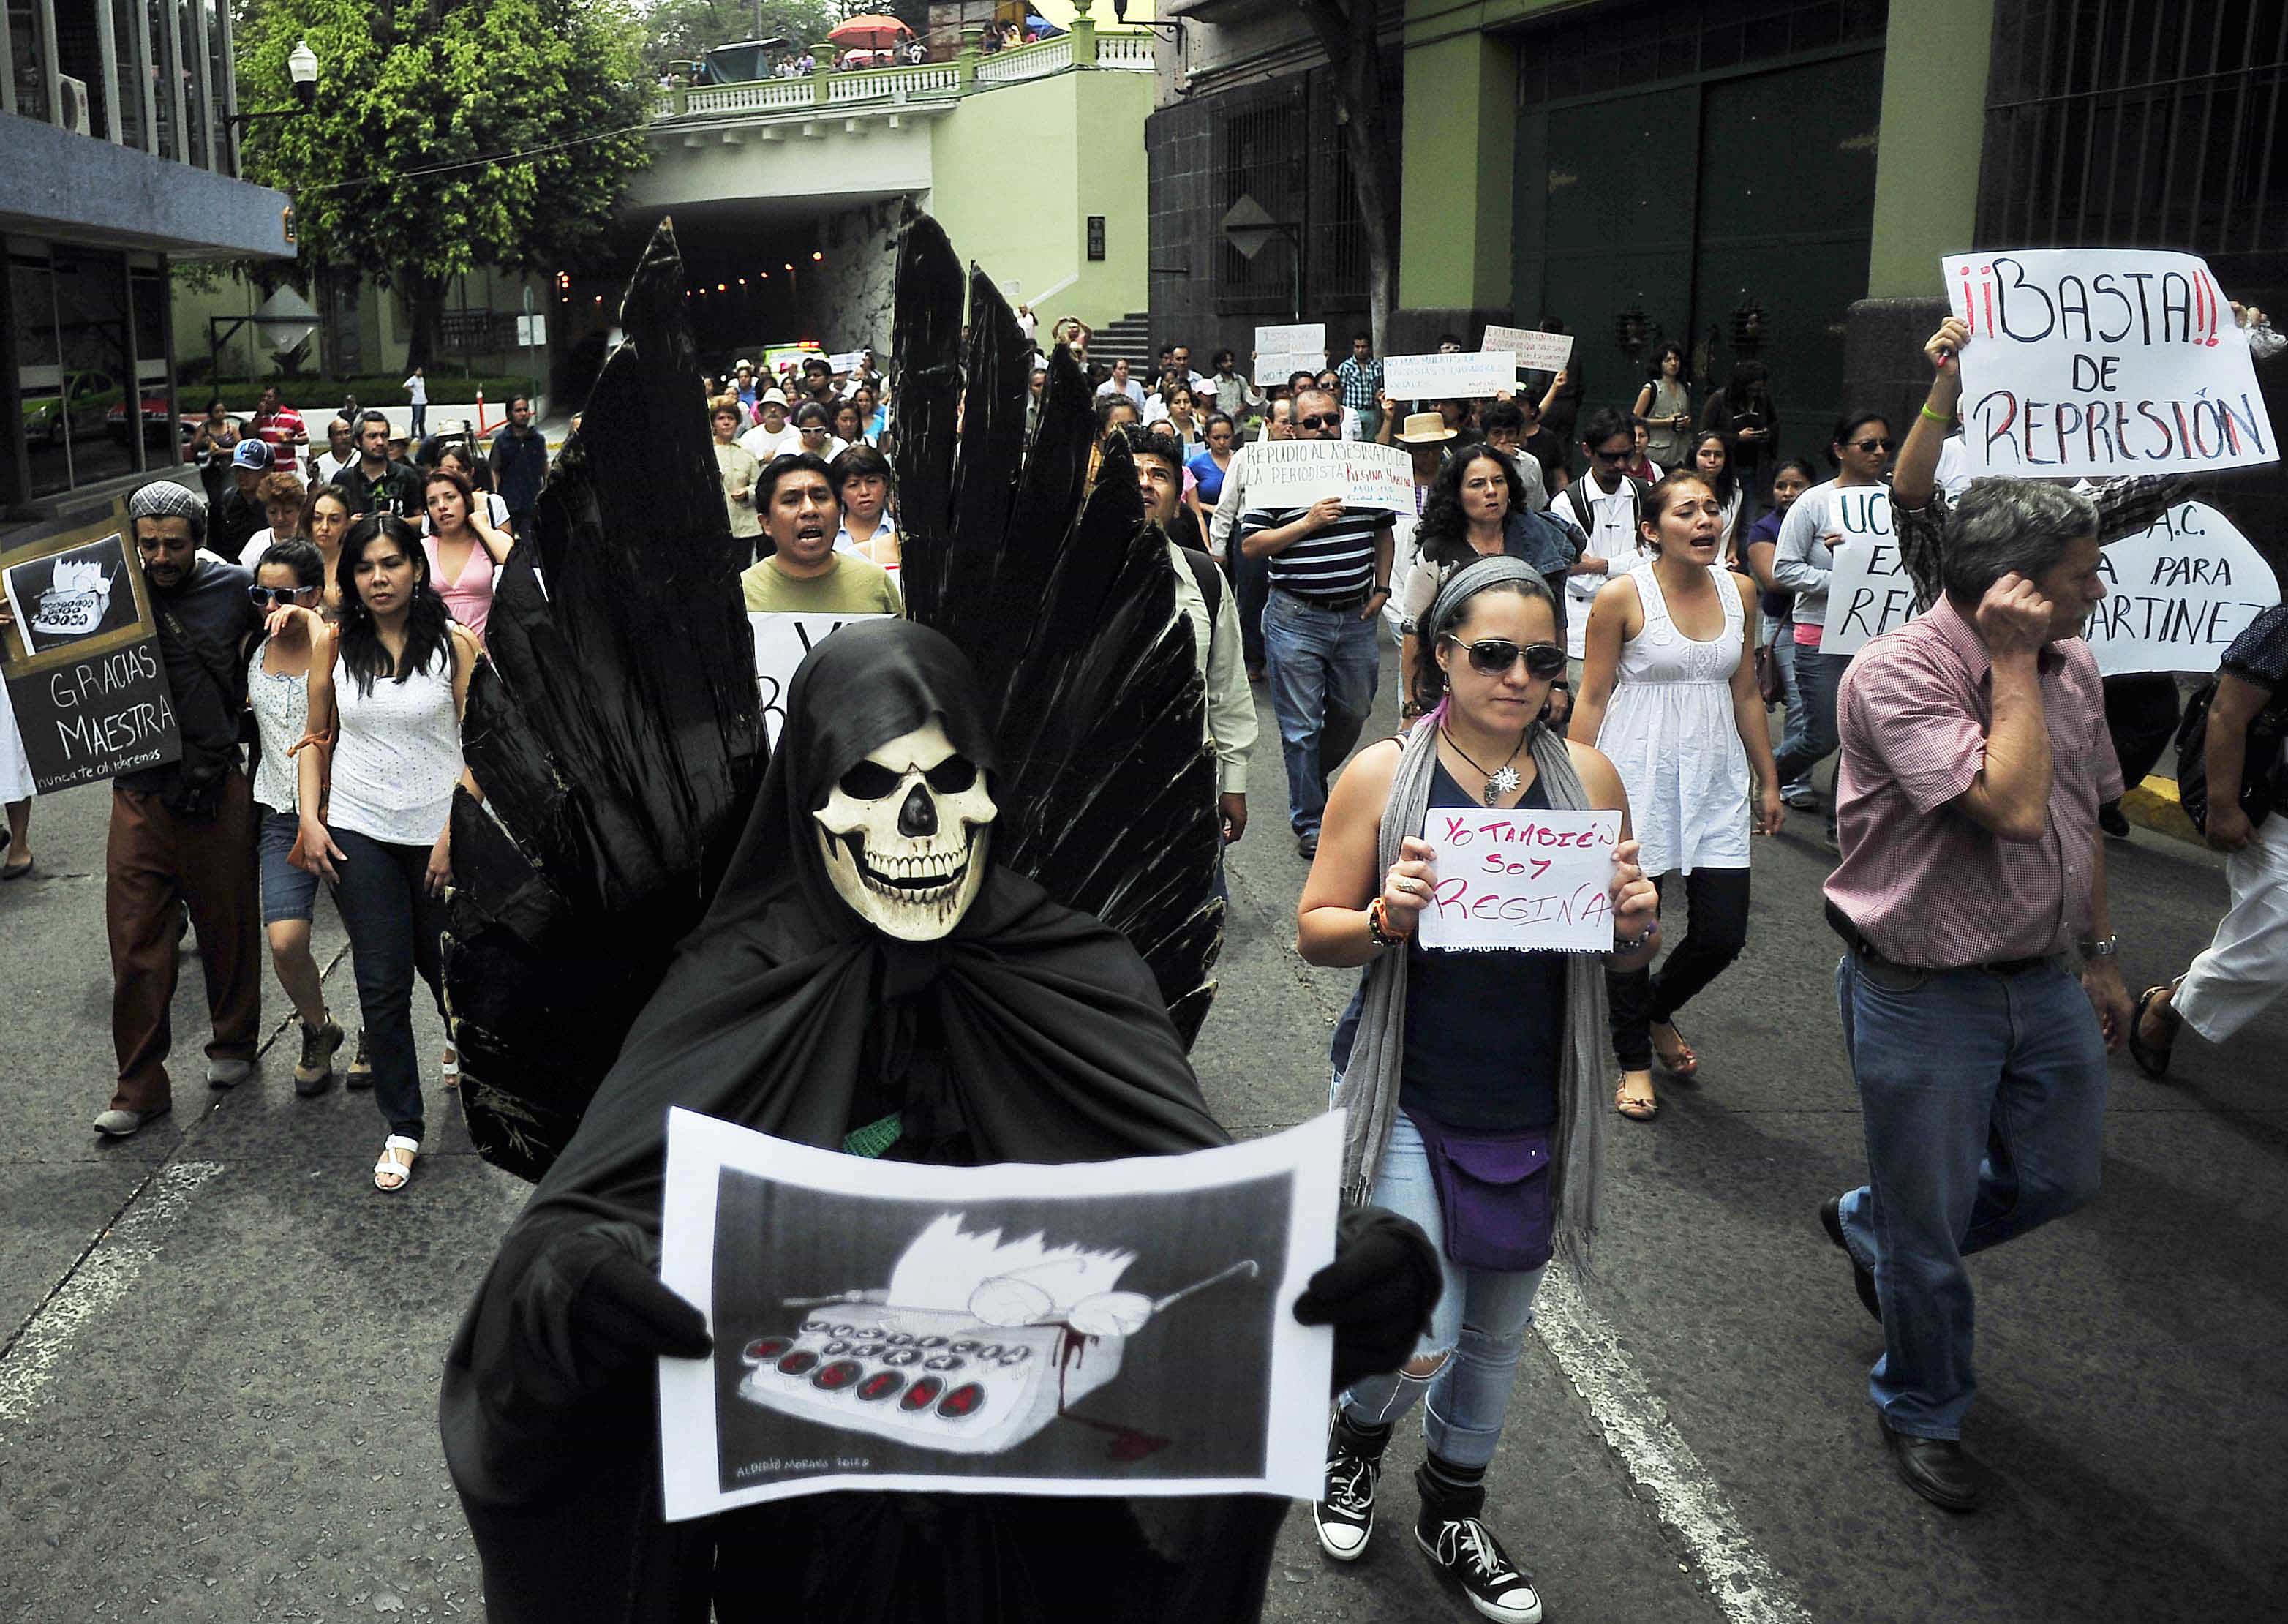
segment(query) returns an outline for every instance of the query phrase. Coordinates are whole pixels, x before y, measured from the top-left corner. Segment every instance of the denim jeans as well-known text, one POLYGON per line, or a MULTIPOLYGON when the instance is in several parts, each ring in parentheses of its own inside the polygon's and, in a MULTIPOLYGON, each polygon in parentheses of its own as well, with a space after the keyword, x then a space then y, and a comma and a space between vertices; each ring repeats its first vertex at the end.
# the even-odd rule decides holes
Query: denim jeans
POLYGON ((1378 616, 1362 620, 1357 608, 1326 610, 1282 590, 1272 593, 1263 617, 1267 669, 1287 776, 1291 825, 1296 834, 1317 834, 1325 806, 1327 782, 1355 744, 1372 710, 1378 672, 1378 616))
MULTIPOLYGON (((1806 704, 1795 667, 1799 647, 1793 640, 1791 625, 1783 619, 1776 625, 1771 645, 1774 660, 1782 679, 1784 725, 1776 754, 1801 752, 1807 738, 1806 704)), ((1780 786, 1784 794, 1811 788, 1807 768, 1794 779, 1783 778, 1780 786)))
MULTIPOLYGON (((1784 742, 1776 759, 1776 777, 1783 786, 1807 781, 1814 767, 1839 749, 1837 699, 1841 677, 1849 665, 1850 657, 1823 654, 1816 649, 1798 645, 1791 657, 1795 680, 1801 701, 1802 736, 1791 744, 1784 742)), ((1834 827, 1833 798, 1830 798, 1829 828, 1834 827)))
POLYGON ((425 875, 429 848, 384 843, 352 831, 331 827, 329 833, 346 860, 337 865, 336 903, 351 944, 367 1054, 372 1068, 376 1102, 392 1133, 419 1140, 423 1137, 424 1112, 410 1007, 413 978, 417 971, 442 1007, 440 972, 443 904, 427 893, 425 875))
POLYGON ((1372 1187, 1374 1203, 1419 1224, 1437 1251, 1444 1285, 1427 1332, 1418 1345, 1418 1357, 1446 1352, 1450 1356, 1435 1374, 1425 1379, 1396 1373, 1366 1378, 1345 1392, 1340 1402, 1343 1413, 1356 1425, 1380 1426, 1397 1421, 1426 1392, 1423 1431, 1431 1453, 1458 1467, 1485 1467, 1496 1451, 1543 1270, 1506 1273, 1458 1265, 1445 1254, 1442 1213, 1419 1133, 1402 1111, 1395 1114, 1372 1187))
POLYGON ((1846 954, 1836 979, 1845 1042, 1860 1093, 1871 1182, 1841 1198, 1842 1229, 1852 1255, 1873 1270, 1884 1318, 1885 1352, 1870 1374, 1870 1396, 1894 1430, 1920 1437, 1957 1438, 1974 1392, 1973 1292, 1963 1259, 2077 1209, 2097 1193, 2108 1073, 2101 1029, 2084 991, 2059 959, 2006 977, 1979 970, 1908 971, 1846 954))

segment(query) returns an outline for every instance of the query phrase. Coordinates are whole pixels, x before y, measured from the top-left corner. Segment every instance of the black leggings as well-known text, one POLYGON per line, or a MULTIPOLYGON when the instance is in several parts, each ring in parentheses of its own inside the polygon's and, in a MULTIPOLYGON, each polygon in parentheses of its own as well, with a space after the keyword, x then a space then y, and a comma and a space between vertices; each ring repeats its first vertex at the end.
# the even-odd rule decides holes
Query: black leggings
MULTIPOLYGON (((1654 1022, 1664 1023, 1726 968, 1744 947, 1750 898, 1750 870, 1700 868, 1682 877, 1688 914, 1688 934, 1669 952, 1656 974, 1648 967, 1630 971, 1607 970, 1610 1029, 1615 1054, 1623 1071, 1649 1070, 1652 1055, 1649 1027, 1654 1022)), ((1676 875, 1665 873, 1656 880, 1665 901, 1676 875)))

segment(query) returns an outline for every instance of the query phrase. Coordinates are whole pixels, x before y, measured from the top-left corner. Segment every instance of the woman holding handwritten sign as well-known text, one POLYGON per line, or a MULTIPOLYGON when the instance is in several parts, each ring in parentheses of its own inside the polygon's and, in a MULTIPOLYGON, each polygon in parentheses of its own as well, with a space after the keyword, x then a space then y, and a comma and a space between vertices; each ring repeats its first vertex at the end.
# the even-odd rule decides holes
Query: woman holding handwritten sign
POLYGON ((1691 927, 1656 977, 1642 965, 1608 972, 1614 1051, 1623 1071, 1615 1107, 1632 1120, 1650 1120, 1659 1110, 1650 1078, 1653 1060, 1673 1077, 1692 1076, 1698 1060, 1672 1023, 1673 1014, 1726 968, 1744 946, 1749 896, 1749 808, 1752 763, 1762 784, 1754 822, 1759 832, 1776 833, 1784 819, 1763 704, 1754 679, 1756 588, 1720 560, 1727 513, 1706 479, 1681 471, 1664 477, 1646 498, 1640 531, 1651 554, 1599 590, 1587 630, 1585 680, 1572 731, 1598 741, 1625 784, 1642 846, 1638 863, 1656 885, 1680 871, 1684 877, 1691 927))
MULTIPOLYGON (((1850 657, 1821 651, 1835 550, 1847 546, 1866 548, 1894 544, 1889 491, 1884 481, 1897 443, 1887 419, 1879 414, 1860 411, 1839 419, 1826 455, 1838 477, 1810 489, 1794 503, 1782 528, 1771 572, 1777 585, 1798 594, 1793 614, 1794 668, 1804 705, 1804 736, 1777 761, 1785 784, 1807 781, 1811 769, 1839 749, 1836 697, 1850 657)), ((1835 823, 1831 802, 1826 826, 1830 845, 1834 844, 1835 823)))
POLYGON ((1637 870, 1620 778, 1597 750, 1560 738, 1539 720, 1564 659, 1550 586, 1522 560, 1498 555, 1467 565, 1449 579, 1419 624, 1417 661, 1408 674, 1417 701, 1434 707, 1404 735, 1362 750, 1335 784, 1299 912, 1299 950, 1312 964, 1366 968, 1334 1042, 1335 1101, 1346 1109, 1345 1190, 1416 1221, 1440 1247, 1444 1287, 1427 1333, 1402 1373, 1362 1381, 1341 1396, 1331 1437, 1325 1492, 1314 1514, 1323 1550, 1339 1562, 1362 1556, 1371 1532, 1380 1460, 1396 1421, 1426 1394, 1417 1539, 1486 1617, 1533 1618, 1540 1612, 1530 1574, 1515 1566, 1482 1519, 1486 1471, 1498 1445, 1535 1294, 1553 1247, 1581 1263, 1591 1241, 1601 1155, 1602 1112, 1587 1090, 1602 1071, 1603 959, 1587 952, 1426 951, 1413 937, 1437 883, 1438 852, 1418 835, 1434 807, 1619 811, 1622 818, 1609 892, 1615 962, 1642 964, 1653 943, 1658 898, 1637 870))

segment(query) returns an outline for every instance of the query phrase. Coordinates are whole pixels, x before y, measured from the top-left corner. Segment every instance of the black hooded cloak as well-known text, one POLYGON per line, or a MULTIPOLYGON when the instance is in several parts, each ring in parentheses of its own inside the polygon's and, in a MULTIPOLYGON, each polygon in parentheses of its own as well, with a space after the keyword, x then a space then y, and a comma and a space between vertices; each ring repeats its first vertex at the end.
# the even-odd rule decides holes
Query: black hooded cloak
POLYGON ((1256 1619, 1284 1501, 1261 1495, 1159 1501, 876 1493, 825 1493, 672 1524, 661 1520, 655 1376, 647 1358, 601 1374, 592 1297, 582 1304, 602 1238, 656 1261, 668 1107, 677 1105, 822 1148, 894 1110, 905 1127, 890 1157, 965 1163, 1085 1161, 1191 1150, 1227 1142, 1209 1114, 1154 977, 1124 937, 996 864, 955 931, 936 943, 902 943, 877 933, 843 904, 826 874, 812 816, 839 777, 873 749, 938 717, 955 748, 991 775, 993 731, 969 663, 941 633, 902 620, 847 626, 809 655, 790 685, 783 736, 736 854, 701 926, 683 945, 571 1141, 509 1233, 449 1353, 441 1408, 446 1452, 484 1564, 488 1610, 496 1620, 792 1620, 1012 1624, 1055 1617, 1196 1624, 1256 1619))

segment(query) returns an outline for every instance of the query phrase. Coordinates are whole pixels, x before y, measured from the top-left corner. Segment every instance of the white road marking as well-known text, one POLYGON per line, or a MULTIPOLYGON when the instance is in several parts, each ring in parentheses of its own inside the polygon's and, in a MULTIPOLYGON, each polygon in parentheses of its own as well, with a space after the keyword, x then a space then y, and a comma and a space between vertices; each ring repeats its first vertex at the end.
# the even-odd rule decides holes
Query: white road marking
POLYGON ((0 1428, 13 1424, 29 1410, 78 1332, 124 1295, 156 1254, 198 1187, 224 1169, 219 1162, 186 1162, 163 1167, 130 1202, 123 1217, 97 1237, 66 1278, 33 1315, 10 1347, 0 1354, 0 1428))
POLYGON ((1570 1278, 1553 1267, 1545 1278, 1534 1304, 1537 1334, 1592 1413, 1633 1481, 1681 1537, 1720 1609, 1732 1624, 1809 1624, 1810 1616, 1787 1581, 1755 1546, 1712 1475, 1669 1420, 1649 1385, 1570 1278))

